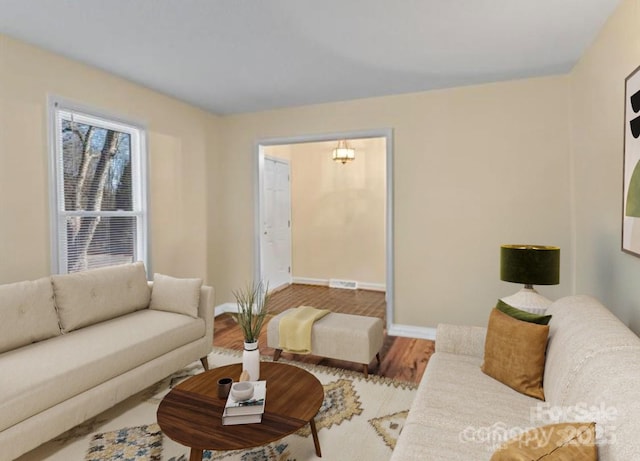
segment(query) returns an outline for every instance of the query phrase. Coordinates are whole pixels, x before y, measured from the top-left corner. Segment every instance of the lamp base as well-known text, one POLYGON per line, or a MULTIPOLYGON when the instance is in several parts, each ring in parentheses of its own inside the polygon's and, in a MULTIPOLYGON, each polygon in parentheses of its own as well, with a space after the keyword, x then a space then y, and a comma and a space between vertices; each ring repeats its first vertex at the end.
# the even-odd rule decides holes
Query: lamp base
POLYGON ((501 300, 509 305, 528 312, 541 315, 545 314, 546 310, 552 303, 552 301, 541 295, 534 289, 524 287, 516 293, 507 297, 501 298, 501 300))

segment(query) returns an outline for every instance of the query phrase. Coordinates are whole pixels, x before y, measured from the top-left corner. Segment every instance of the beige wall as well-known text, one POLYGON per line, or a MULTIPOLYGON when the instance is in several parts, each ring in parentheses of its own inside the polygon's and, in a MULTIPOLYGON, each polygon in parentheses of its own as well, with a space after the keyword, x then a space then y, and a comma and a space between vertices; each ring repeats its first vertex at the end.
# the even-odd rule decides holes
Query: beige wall
POLYGON ((231 300, 230 290, 252 278, 254 261, 253 199, 255 178, 255 143, 260 140, 351 131, 392 128, 394 135, 394 183, 395 323, 431 327, 441 322, 485 324, 490 310, 497 298, 515 292, 518 285, 499 281, 499 246, 503 243, 529 243, 558 245, 562 248, 561 281, 560 286, 540 288, 543 294, 555 298, 571 292, 572 242, 569 172, 569 132, 567 76, 559 76, 312 106, 225 117, 222 122, 224 156, 218 165, 225 173, 219 186, 224 190, 215 220, 220 223, 221 239, 215 245, 210 266, 222 300, 231 300))
POLYGON ((151 252, 152 270, 180 276, 208 276, 207 237, 216 238, 215 231, 207 233, 207 158, 215 158, 218 146, 217 117, 170 98, 94 69, 0 35, 0 262, 0 283, 35 278, 49 274, 51 270, 49 221, 47 119, 47 95, 52 94, 148 124, 150 223, 152 229, 151 252))
POLYGON ((434 326, 439 322, 485 323, 489 309, 497 297, 517 291, 517 285, 498 281, 498 247, 504 242, 553 244, 562 247, 561 285, 538 289, 552 299, 571 292, 590 293, 603 300, 636 331, 640 331, 640 259, 620 252, 622 168, 622 135, 624 79, 640 62, 640 6, 636 0, 624 1, 570 75, 507 82, 224 117, 218 117, 118 78, 0 35, 0 283, 38 277, 50 272, 46 104, 47 94, 54 94, 149 124, 150 186, 153 270, 179 275, 204 277, 217 288, 217 303, 232 301, 231 291, 253 277, 255 232, 253 223, 257 140, 390 128, 394 135, 395 322, 408 325, 434 326))
POLYGON ((333 278, 358 281, 364 287, 385 288, 385 257, 386 143, 384 138, 352 139, 349 145, 356 149, 356 160, 344 165, 333 161, 331 156, 337 142, 317 142, 267 147, 264 154, 289 158, 291 170, 292 252, 292 274, 294 278, 312 279, 318 281, 327 281, 333 278))
POLYGON ((576 247, 576 292, 591 294, 599 298, 636 332, 640 332, 640 258, 621 252, 623 148, 624 80, 640 63, 640 3, 636 0, 625 0, 608 21, 596 40, 570 74, 572 162, 575 191, 576 247))
POLYGON ((287 144, 289 145, 284 145, 264 146, 264 155, 291 162, 291 155, 292 149, 296 146, 293 144, 287 144))

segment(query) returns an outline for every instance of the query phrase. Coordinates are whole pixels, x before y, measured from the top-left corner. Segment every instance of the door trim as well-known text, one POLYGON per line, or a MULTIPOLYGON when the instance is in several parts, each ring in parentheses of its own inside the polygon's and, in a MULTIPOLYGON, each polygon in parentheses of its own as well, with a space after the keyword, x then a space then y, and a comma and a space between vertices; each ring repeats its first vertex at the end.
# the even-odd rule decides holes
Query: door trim
POLYGON ((386 325, 388 331, 394 331, 394 251, 393 238, 394 232, 393 159, 393 131, 391 127, 371 130, 353 131, 321 134, 276 138, 268 138, 256 140, 254 147, 254 280, 261 280, 262 275, 261 244, 260 230, 261 226, 261 206, 260 201, 263 184, 264 164, 264 147, 268 146, 316 142, 332 141, 343 139, 386 138, 386 215, 385 224, 386 242, 385 246, 386 262, 385 272, 386 276, 386 325))

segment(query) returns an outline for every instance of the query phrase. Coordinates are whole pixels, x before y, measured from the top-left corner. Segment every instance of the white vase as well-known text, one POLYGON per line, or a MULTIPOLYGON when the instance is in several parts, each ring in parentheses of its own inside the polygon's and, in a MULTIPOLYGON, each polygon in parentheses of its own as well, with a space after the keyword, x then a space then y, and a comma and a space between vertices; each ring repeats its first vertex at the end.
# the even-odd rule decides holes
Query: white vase
POLYGON ((248 372, 250 381, 255 381, 259 380, 260 372, 260 353, 258 347, 258 341, 249 343, 244 341, 244 349, 242 359, 242 370, 248 372))

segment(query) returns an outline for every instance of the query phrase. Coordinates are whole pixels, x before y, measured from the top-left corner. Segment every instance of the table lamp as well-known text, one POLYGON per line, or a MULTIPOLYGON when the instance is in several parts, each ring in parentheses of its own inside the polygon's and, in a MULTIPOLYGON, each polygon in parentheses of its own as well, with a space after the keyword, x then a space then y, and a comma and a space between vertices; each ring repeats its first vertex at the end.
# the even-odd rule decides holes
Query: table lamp
POLYGON ((509 245, 501 245, 500 266, 500 280, 524 284, 523 288, 513 295, 502 298, 503 302, 519 309, 538 314, 544 314, 551 301, 538 293, 532 285, 554 285, 559 284, 559 276, 560 248, 553 246, 531 245, 509 245))

